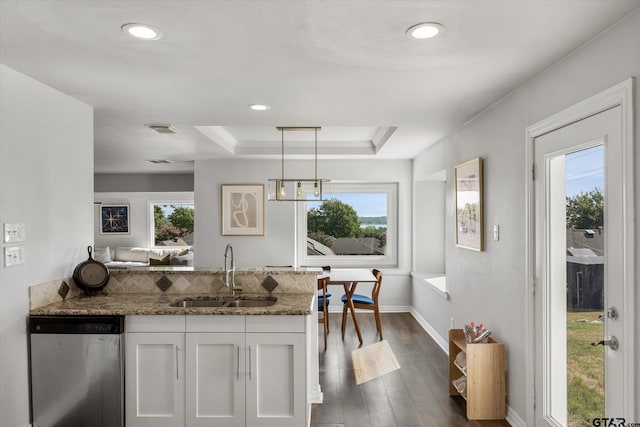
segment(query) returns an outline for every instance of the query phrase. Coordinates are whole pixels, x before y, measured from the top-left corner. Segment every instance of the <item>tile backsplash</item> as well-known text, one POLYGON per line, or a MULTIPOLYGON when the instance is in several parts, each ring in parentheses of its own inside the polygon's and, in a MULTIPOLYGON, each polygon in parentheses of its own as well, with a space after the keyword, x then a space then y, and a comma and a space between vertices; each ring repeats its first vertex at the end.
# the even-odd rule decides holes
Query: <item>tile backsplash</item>
POLYGON ((29 293, 30 309, 38 308, 55 302, 59 302, 65 299, 71 298, 79 295, 83 292, 74 283, 72 278, 66 278, 47 282, 29 287, 29 293), (65 283, 68 288, 65 293, 65 283))
MULTIPOLYGON (((104 293, 163 293, 170 294, 193 293, 226 293, 231 292, 224 286, 224 271, 157 271, 129 270, 117 271, 111 270, 111 278, 103 290, 104 293)), ((304 293, 316 291, 316 276, 312 273, 301 273, 293 271, 237 271, 235 278, 236 286, 243 288, 241 293, 254 294, 266 294, 271 286, 264 287, 263 283, 278 283, 271 293, 304 293)), ((75 284, 72 278, 66 278, 34 285, 29 288, 30 310, 77 296, 83 293, 75 284)))

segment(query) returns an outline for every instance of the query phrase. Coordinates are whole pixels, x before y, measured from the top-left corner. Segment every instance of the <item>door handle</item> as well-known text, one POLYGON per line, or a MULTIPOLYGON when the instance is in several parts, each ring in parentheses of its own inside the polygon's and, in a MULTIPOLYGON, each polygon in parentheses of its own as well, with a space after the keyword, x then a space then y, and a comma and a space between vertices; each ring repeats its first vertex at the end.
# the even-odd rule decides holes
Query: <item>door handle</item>
POLYGON ((239 373, 240 365, 240 347, 241 346, 237 345, 237 362, 236 366, 237 378, 238 381, 240 378, 240 371, 239 373))
POLYGON ((616 337, 615 336, 611 336, 608 340, 602 340, 596 343, 596 342, 591 343, 592 346, 597 346, 599 345, 608 346, 614 351, 618 349, 619 347, 619 343, 616 337))
POLYGON ((251 382, 252 378, 252 365, 251 348, 251 344, 248 349, 249 351, 249 379, 251 382))

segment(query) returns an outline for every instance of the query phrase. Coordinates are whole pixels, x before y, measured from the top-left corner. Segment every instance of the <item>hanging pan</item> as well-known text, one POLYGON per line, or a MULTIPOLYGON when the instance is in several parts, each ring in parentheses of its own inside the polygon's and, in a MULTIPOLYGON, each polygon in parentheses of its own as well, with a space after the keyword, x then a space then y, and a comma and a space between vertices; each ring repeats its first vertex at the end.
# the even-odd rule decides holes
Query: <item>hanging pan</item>
POLYGON ((88 245, 88 250, 89 258, 75 267, 72 277, 77 286, 81 289, 88 295, 94 295, 100 292, 105 287, 108 282, 110 277, 110 273, 107 267, 101 262, 97 261, 92 258, 92 247, 88 245))

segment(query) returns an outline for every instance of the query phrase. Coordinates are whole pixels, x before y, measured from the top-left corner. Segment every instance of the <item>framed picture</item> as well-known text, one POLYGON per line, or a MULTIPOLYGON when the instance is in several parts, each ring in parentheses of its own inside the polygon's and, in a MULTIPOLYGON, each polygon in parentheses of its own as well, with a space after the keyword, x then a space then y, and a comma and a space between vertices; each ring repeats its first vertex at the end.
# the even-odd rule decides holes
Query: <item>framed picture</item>
POLYGON ((100 205, 100 215, 101 219, 100 234, 129 234, 130 231, 129 226, 129 204, 121 204, 119 205, 100 205))
POLYGON ((483 252, 484 238, 483 215, 483 165, 482 158, 478 157, 455 166, 455 185, 456 207, 456 245, 460 247, 483 252))
POLYGON ((262 236, 265 234, 264 225, 264 184, 222 184, 222 235, 251 236, 262 236))

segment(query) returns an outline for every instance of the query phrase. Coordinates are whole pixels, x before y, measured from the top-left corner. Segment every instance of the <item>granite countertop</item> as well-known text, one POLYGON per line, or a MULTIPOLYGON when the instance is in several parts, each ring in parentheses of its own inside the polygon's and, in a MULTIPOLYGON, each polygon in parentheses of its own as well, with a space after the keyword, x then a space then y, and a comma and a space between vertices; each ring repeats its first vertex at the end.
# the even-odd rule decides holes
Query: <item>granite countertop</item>
MULTIPOLYGON (((275 305, 264 307, 170 307, 170 303, 176 300, 187 297, 200 297, 229 296, 229 293, 221 294, 163 294, 133 293, 113 293, 108 295, 80 296, 53 303, 30 311, 30 315, 183 315, 187 314, 192 315, 308 315, 312 313, 312 304, 315 293, 280 293, 272 295, 278 297, 275 305)), ((265 298, 268 294, 241 294, 236 296, 244 297, 265 298)))
MULTIPOLYGON (((109 267, 110 272, 114 273, 145 274, 151 272, 160 272, 166 274, 176 274, 193 273, 215 275, 223 275, 227 273, 222 267, 212 268, 185 266, 124 266, 120 267, 109 267)), ((256 274, 273 275, 281 274, 294 275, 317 275, 322 273, 321 267, 307 267, 295 268, 284 266, 266 266, 264 267, 237 267, 235 271, 235 275, 252 275, 256 274)))

